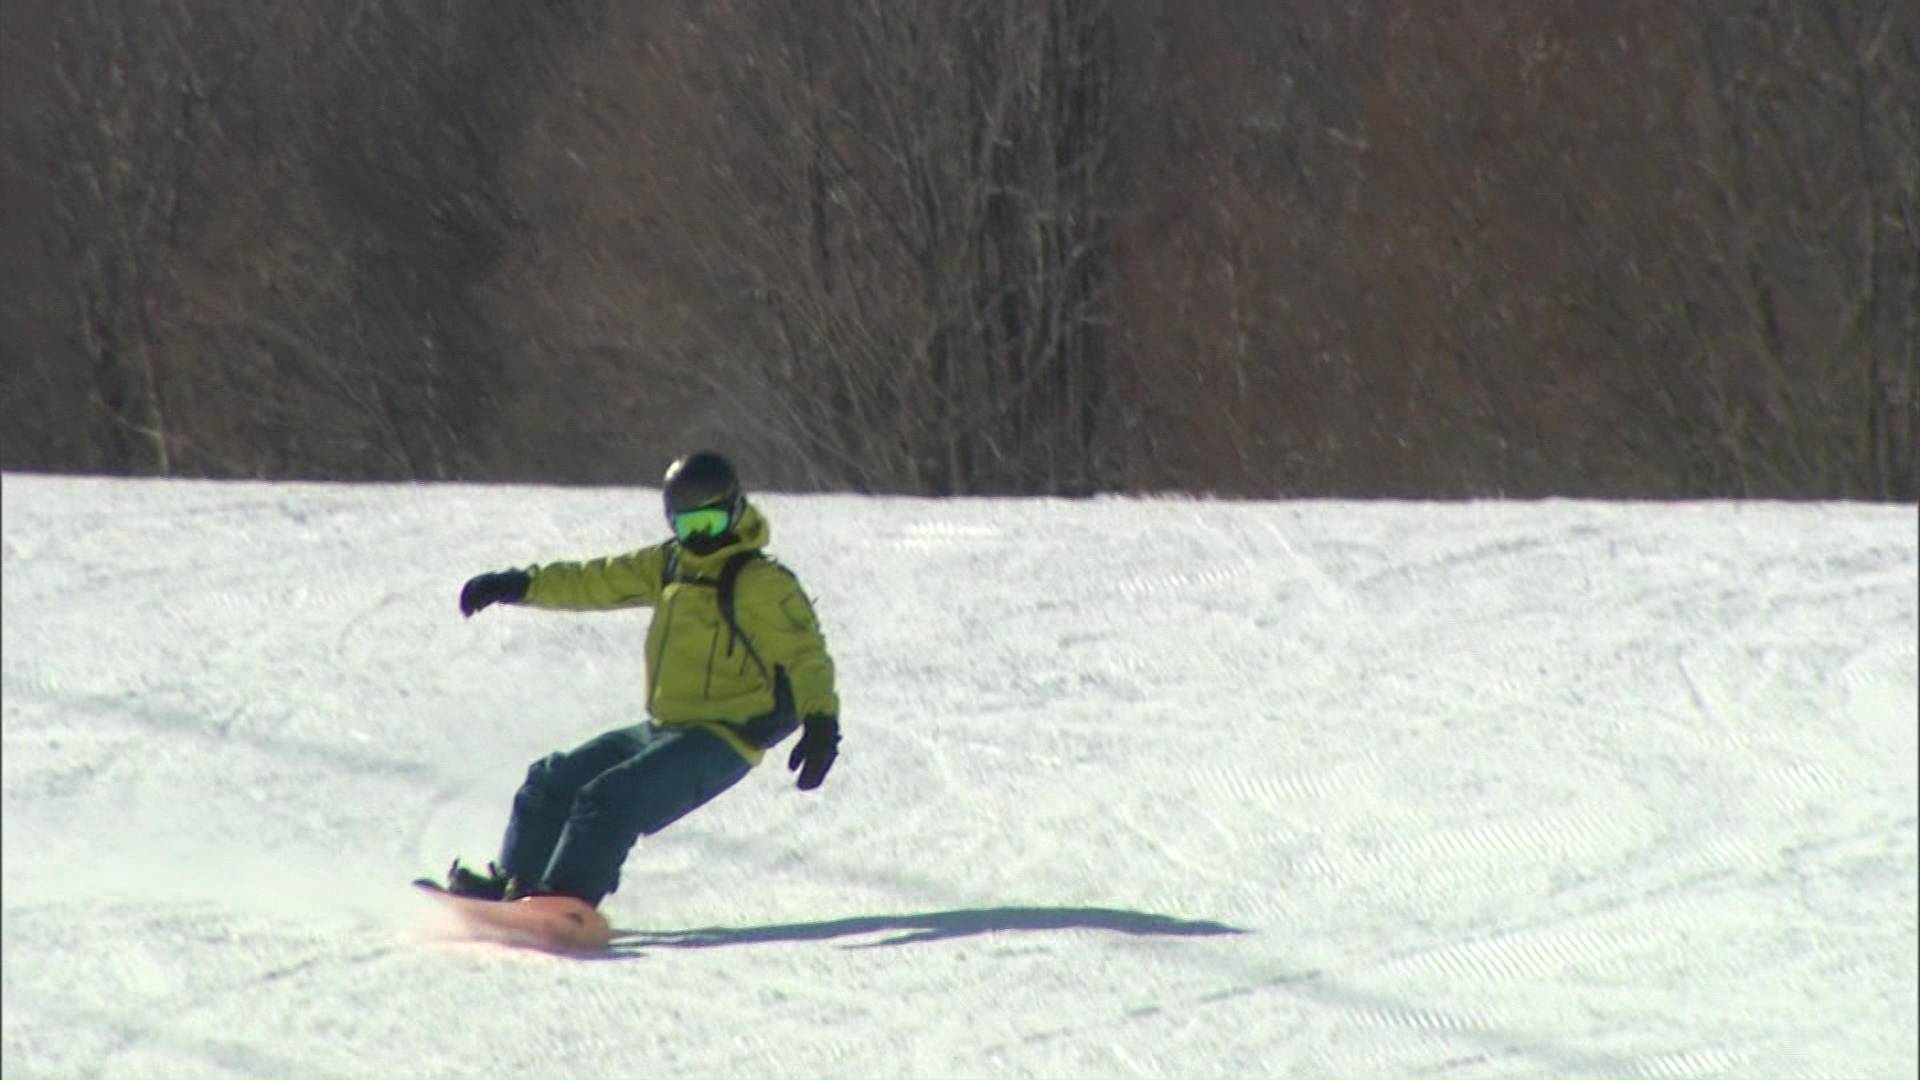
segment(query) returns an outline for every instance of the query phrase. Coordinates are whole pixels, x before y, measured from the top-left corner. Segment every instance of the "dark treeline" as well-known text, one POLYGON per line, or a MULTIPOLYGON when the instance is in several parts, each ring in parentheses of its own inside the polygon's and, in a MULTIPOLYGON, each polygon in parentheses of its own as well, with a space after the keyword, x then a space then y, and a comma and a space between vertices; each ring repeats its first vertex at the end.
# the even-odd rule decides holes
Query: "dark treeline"
POLYGON ((674 452, 702 443, 730 448, 762 486, 946 494, 1185 490, 1239 495, 1920 498, 1920 7, 1909 0, 1534 0, 1173 3, 1168 0, 417 0, 221 3, 210 0, 9 0, 0 14, 0 466, 174 476, 651 483, 674 452))

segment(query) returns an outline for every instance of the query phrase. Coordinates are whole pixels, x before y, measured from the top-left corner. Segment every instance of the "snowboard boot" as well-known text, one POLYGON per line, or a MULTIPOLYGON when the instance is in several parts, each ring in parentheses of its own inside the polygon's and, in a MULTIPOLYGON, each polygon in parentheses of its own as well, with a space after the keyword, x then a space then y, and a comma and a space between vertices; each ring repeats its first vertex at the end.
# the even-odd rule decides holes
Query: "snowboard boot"
POLYGON ((516 877, 507 883, 503 899, 510 901, 539 897, 562 897, 578 900, 590 907, 598 907, 594 903, 578 896, 547 887, 544 883, 528 882, 516 877))
POLYGON ((453 895, 489 900, 501 900, 505 898, 509 887, 509 878, 500 872, 493 863, 488 863, 486 875, 463 866, 456 858, 449 868, 446 891, 453 895))

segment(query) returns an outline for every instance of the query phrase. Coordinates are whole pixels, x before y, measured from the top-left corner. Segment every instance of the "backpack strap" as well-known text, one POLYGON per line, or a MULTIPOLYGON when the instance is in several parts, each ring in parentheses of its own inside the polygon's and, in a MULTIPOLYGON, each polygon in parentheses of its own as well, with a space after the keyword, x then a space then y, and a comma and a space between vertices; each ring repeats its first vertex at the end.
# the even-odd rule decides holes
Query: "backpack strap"
MULTIPOLYGON (((735 612, 734 593, 739 575, 749 563, 766 558, 760 550, 750 549, 734 553, 725 561, 715 582, 719 611, 729 631, 728 653, 731 654, 734 642, 744 645, 749 655, 764 674, 771 678, 768 667, 738 623, 735 612)), ((662 588, 680 579, 678 573, 680 548, 677 542, 670 542, 662 565, 661 578, 662 588)))
POLYGON ((761 552, 750 549, 734 553, 724 563, 717 582, 717 599, 720 612, 729 629, 729 654, 734 640, 742 644, 764 675, 768 674, 767 666, 754 647, 751 640, 741 629, 736 618, 734 600, 735 586, 739 576, 747 564, 763 558, 761 552))
POLYGON ((733 553, 723 565, 717 582, 719 610, 730 628, 739 634, 734 605, 734 589, 739 576, 746 564, 762 557, 759 551, 751 549, 733 553))

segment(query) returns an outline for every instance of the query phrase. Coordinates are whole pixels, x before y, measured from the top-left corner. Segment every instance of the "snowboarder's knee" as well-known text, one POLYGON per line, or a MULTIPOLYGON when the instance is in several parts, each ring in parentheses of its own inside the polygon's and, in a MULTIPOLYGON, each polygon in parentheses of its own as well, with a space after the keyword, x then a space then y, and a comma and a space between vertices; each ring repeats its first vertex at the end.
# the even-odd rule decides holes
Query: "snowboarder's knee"
POLYGON ((556 790, 556 783, 565 754, 555 753, 535 761, 529 767, 525 778, 516 797, 517 801, 537 805, 554 801, 556 797, 565 798, 569 793, 556 790))

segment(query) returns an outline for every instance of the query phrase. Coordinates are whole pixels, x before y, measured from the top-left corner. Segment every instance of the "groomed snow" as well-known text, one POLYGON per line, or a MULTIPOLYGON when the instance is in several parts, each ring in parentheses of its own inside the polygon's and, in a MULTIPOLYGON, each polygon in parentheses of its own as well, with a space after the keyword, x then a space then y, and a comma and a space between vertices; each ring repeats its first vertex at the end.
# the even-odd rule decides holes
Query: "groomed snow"
POLYGON ((530 759, 638 718, 645 611, 574 616, 500 608, 462 621, 453 600, 467 575, 531 561, 611 553, 660 538, 655 491, 153 482, 6 475, 4 479, 4 1043, 4 1076, 1915 1076, 1918 547, 1914 506, 1262 503, 765 497, 778 552, 814 593, 842 678, 845 753, 823 790, 803 796, 775 757, 717 803, 636 848, 607 911, 622 934, 616 958, 590 962, 444 940, 408 878, 494 853, 507 803, 530 759))

